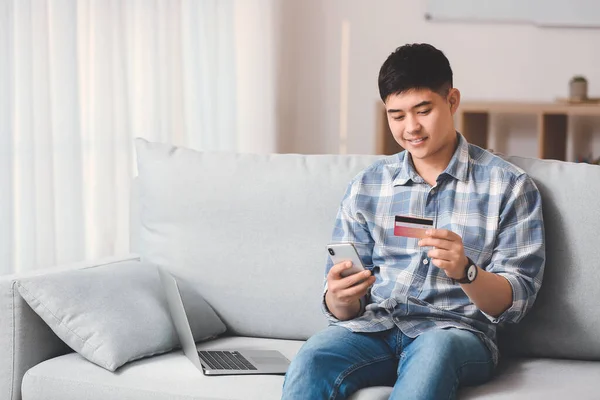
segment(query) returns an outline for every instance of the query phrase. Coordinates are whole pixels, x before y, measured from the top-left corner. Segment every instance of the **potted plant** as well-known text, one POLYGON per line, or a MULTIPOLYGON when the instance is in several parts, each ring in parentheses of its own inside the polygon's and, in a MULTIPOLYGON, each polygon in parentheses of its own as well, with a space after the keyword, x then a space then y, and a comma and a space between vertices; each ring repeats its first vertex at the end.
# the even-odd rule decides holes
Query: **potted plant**
POLYGON ((585 101, 587 98, 587 82, 586 78, 580 75, 577 75, 572 78, 569 83, 569 88, 570 100, 581 101, 585 101))

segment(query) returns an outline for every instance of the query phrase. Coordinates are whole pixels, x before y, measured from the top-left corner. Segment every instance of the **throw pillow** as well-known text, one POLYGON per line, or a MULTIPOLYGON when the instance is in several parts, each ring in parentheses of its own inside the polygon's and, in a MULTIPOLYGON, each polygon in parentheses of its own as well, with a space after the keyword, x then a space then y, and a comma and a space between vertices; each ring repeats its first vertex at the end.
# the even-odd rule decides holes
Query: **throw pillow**
MULTIPOLYGON (((129 261, 80 270, 52 273, 17 281, 18 292, 31 307, 68 346, 90 361, 112 372, 127 362, 149 356, 167 352, 181 345, 171 320, 163 288, 155 265, 137 261, 129 261)), ((211 307, 195 289, 183 282, 179 282, 180 290, 195 340, 201 341, 225 332, 226 327, 211 307)))

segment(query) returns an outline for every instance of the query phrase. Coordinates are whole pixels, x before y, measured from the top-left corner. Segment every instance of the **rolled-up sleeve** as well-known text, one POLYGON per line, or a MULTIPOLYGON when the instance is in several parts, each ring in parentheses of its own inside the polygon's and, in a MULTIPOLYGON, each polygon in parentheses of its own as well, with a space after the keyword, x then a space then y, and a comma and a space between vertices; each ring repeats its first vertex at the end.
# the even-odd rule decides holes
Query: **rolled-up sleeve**
POLYGON ((506 278, 512 288, 512 305, 498 317, 485 316, 494 323, 508 322, 517 323, 522 319, 532 307, 542 283, 545 264, 545 246, 541 196, 533 180, 524 173, 514 181, 511 192, 508 197, 500 216, 498 236, 492 259, 487 271, 495 273, 506 278))
MULTIPOLYGON (((367 266, 372 266, 372 254, 374 243, 366 222, 364 218, 360 213, 356 212, 356 203, 359 198, 359 194, 360 181, 355 178, 349 185, 343 198, 338 211, 332 235, 331 243, 353 243, 364 265, 367 266)), ((328 310, 325 300, 325 295, 328 289, 326 277, 333 266, 331 258, 327 257, 323 292, 322 309, 325 315, 330 322, 336 322, 340 321, 328 310)), ((363 313, 367 302, 367 295, 360 299, 361 309, 359 315, 363 313)))

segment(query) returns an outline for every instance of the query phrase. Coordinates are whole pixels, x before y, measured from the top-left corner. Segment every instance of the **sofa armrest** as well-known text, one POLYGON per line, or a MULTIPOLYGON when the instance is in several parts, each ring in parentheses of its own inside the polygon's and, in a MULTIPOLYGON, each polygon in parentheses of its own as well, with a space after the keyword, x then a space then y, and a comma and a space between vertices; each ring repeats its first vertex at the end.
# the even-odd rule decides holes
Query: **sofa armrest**
POLYGON ((21 400, 21 382, 24 375, 27 370, 45 360, 65 354, 72 351, 69 347, 56 336, 45 323, 29 306, 20 296, 16 287, 16 281, 22 278, 60 272, 68 270, 89 268, 133 260, 140 260, 138 255, 131 255, 124 257, 113 257, 98 261, 86 262, 40 270, 34 272, 23 274, 0 276, 0 399, 21 400))

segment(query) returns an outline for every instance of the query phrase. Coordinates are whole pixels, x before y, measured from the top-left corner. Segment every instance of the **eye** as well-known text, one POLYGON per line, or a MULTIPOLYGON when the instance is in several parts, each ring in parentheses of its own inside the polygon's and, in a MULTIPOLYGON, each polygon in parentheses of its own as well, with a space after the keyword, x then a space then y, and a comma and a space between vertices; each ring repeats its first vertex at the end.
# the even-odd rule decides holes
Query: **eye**
POLYGON ((395 117, 394 116, 393 120, 398 121, 402 121, 404 119, 404 115, 401 116, 395 117))
POLYGON ((425 110, 419 111, 418 114, 422 115, 426 115, 430 113, 431 109, 427 109, 425 110))

